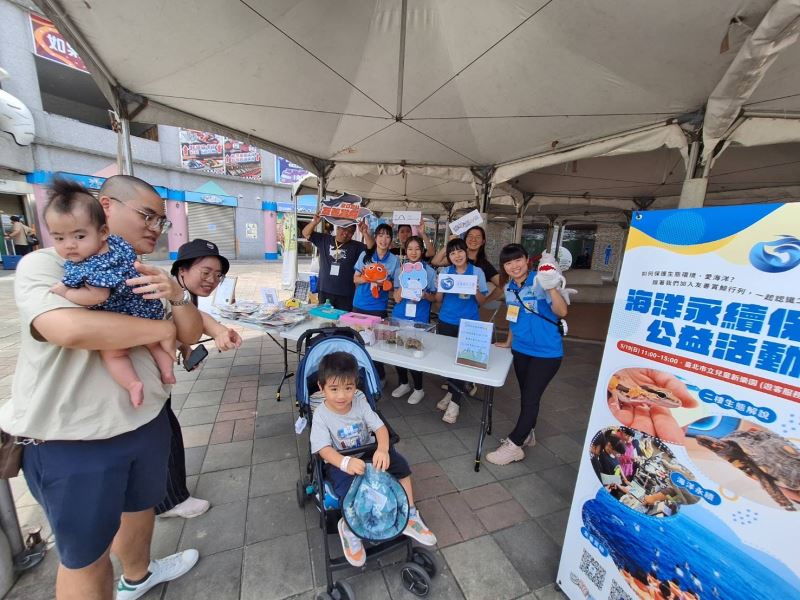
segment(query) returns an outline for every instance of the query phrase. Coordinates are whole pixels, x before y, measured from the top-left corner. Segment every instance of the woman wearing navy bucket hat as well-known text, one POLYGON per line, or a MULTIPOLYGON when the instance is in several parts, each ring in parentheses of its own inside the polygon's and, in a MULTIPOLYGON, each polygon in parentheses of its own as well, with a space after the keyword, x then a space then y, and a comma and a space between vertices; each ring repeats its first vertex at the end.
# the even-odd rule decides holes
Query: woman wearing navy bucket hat
MULTIPOLYGON (((197 305, 197 298, 211 295, 230 269, 229 261, 219 254, 217 246, 212 242, 197 238, 179 247, 178 256, 171 267, 171 273, 185 290, 184 301, 197 305)), ((155 509, 156 514, 164 518, 169 517, 193 518, 206 512, 211 506, 207 500, 192 497, 186 485, 185 458, 181 428, 168 399, 167 403, 169 419, 172 431, 172 438, 168 469, 167 496, 155 509)), ((204 334, 214 339, 217 348, 220 352, 237 348, 241 343, 241 338, 237 332, 219 323, 206 313, 200 312, 203 322, 204 334)), ((184 362, 188 360, 191 350, 190 346, 179 346, 184 362)), ((196 369, 199 364, 193 366, 191 370, 196 369)))

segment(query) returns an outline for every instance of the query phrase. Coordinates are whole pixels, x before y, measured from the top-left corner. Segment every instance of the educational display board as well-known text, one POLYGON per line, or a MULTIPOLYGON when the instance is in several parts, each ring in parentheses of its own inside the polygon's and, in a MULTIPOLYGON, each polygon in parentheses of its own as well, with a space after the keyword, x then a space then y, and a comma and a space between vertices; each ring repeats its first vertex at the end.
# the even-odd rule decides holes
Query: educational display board
POLYGON ((771 204, 644 212, 634 213, 583 451, 558 574, 558 584, 571 599, 770 599, 800 598, 800 554, 796 547, 800 518, 800 204, 771 204))

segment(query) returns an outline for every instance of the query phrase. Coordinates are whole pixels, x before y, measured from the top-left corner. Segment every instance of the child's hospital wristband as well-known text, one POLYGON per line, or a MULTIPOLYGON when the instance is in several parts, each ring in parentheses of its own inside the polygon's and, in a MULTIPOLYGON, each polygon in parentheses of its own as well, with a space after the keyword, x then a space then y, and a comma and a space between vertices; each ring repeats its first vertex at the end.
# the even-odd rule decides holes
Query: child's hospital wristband
POLYGON ((340 470, 344 471, 344 472, 348 473, 348 469, 347 468, 351 457, 347 456, 343 457, 341 462, 339 466, 340 470))

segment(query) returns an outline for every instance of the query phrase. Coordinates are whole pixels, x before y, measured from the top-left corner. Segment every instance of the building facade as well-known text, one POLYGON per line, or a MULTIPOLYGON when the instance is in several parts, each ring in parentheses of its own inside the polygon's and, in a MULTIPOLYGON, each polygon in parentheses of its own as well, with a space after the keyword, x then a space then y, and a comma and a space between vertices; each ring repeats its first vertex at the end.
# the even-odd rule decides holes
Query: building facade
MULTIPOLYGON (((0 0, 0 65, 10 76, 0 82, 1 88, 24 103, 33 115, 36 131, 33 144, 21 147, 9 133, 0 131, 0 213, 22 215, 28 224, 34 224, 44 245, 50 241, 39 215, 46 199, 46 186, 54 174, 78 180, 96 190, 105 178, 117 173, 118 136, 111 128, 108 105, 77 55, 32 4, 22 0, 0 0)), ((207 134, 212 142, 221 148, 220 159, 196 160, 186 154, 194 148, 187 141, 185 130, 157 124, 132 124, 131 140, 134 174, 156 186, 165 201, 173 227, 161 240, 151 259, 174 258, 180 244, 197 236, 213 240, 227 257, 243 259, 273 259, 278 257, 276 229, 278 202, 285 211, 291 208, 291 181, 299 175, 274 155, 241 142, 207 134)))

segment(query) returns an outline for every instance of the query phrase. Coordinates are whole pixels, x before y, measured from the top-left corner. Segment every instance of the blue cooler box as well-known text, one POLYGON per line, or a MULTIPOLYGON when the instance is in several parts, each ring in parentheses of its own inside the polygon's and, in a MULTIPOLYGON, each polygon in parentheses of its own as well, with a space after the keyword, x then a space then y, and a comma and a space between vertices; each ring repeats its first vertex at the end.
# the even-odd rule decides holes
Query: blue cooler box
POLYGON ((15 270, 18 264, 22 257, 18 255, 3 255, 2 258, 3 268, 6 270, 15 270))

